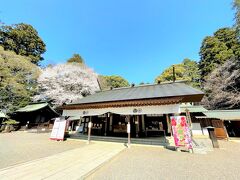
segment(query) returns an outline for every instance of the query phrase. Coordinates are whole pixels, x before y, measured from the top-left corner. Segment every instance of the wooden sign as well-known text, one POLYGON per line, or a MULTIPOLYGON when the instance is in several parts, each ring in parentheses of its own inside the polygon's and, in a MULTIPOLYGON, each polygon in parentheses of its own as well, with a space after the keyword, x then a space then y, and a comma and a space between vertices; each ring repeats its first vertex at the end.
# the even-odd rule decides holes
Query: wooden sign
POLYGON ((192 149, 192 141, 189 127, 186 120, 186 116, 172 116, 171 119, 172 130, 175 144, 178 147, 187 147, 188 149, 192 149))
POLYGON ((67 122, 64 117, 60 117, 62 118, 56 118, 54 123, 52 131, 50 137, 51 140, 64 140, 64 136, 67 122))

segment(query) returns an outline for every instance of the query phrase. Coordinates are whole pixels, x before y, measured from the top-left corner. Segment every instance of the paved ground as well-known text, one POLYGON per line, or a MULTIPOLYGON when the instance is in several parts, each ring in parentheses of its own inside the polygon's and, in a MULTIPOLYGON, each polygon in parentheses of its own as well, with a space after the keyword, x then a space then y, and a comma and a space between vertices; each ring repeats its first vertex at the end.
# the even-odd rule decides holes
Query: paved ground
POLYGON ((236 179, 236 180, 240 179, 240 154, 239 156, 240 148, 240 143, 232 142, 227 142, 221 141, 220 144, 221 149, 217 149, 207 154, 191 154, 183 152, 176 152, 164 149, 165 148, 143 147, 132 147, 124 151, 87 178, 88 179, 100 180, 111 179, 122 179, 126 180, 129 179, 133 180, 148 179, 195 179, 236 179))
POLYGON ((108 143, 100 142, 94 143, 94 142, 84 147, 71 150, 61 153, 30 162, 3 169, 0 169, 0 180, 11 180, 15 179, 20 180, 33 180, 48 179, 53 180, 51 179, 63 180, 70 179, 68 180, 77 179, 81 179, 85 177, 89 173, 96 168, 105 162, 109 161, 113 157, 117 155, 120 152, 125 149, 124 145, 119 143, 108 143))
POLYGON ((240 141, 231 142, 221 141, 220 148, 206 154, 192 154, 181 152, 177 152, 158 147, 140 146, 133 146, 127 150, 122 144, 97 142, 86 146, 86 141, 70 141, 58 142, 49 140, 49 134, 41 134, 18 132, 7 134, 0 134, 0 179, 71 179, 76 179, 84 177, 90 172, 94 173, 87 177, 87 179, 101 180, 108 179, 197 179, 240 179, 240 158, 239 153, 240 145, 240 141), (95 168, 103 164, 99 169, 95 168))
POLYGON ((55 141, 49 140, 50 133, 39 133, 41 134, 33 133, 19 132, 21 131, 18 132, 8 133, 0 133, 0 169, 8 166, 28 161, 44 157, 69 150, 77 148, 86 146, 86 143, 82 142, 72 141, 55 141))

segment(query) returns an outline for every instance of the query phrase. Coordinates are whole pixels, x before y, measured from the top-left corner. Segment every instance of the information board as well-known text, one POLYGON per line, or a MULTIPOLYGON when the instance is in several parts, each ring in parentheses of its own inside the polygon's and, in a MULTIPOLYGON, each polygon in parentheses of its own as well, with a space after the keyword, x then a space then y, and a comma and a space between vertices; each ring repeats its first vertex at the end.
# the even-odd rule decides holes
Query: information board
POLYGON ((178 147, 185 147, 189 149, 192 149, 192 141, 189 127, 186 120, 186 116, 171 116, 170 119, 171 119, 172 131, 174 139, 175 145, 178 147))
POLYGON ((55 119, 52 131, 50 137, 51 140, 64 140, 64 136, 66 127, 66 122, 67 122, 64 117, 60 118, 55 118, 55 119))

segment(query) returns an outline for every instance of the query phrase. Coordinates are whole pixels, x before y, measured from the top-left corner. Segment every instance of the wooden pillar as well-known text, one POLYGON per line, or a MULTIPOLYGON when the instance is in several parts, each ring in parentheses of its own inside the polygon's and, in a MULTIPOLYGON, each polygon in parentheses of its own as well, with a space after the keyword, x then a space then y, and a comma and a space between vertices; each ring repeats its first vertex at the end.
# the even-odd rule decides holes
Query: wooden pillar
POLYGON ((145 122, 144 115, 142 115, 142 120, 141 118, 142 122, 142 130, 144 133, 145 129, 145 122))
POLYGON ((140 128, 139 123, 139 115, 137 115, 135 116, 136 120, 135 118, 136 130, 136 137, 139 137, 139 132, 140 128))
POLYGON ((107 134, 107 125, 108 117, 106 117, 105 122, 104 132, 104 136, 108 135, 107 134))
MULTIPOLYGON (((73 131, 74 123, 74 121, 72 121, 71 127, 71 131, 73 131)), ((70 124, 70 121, 69 122, 70 124)))
POLYGON ((226 128, 224 122, 224 120, 222 120, 223 128, 225 132, 227 139, 228 142, 229 140, 229 136, 226 128))
POLYGON ((81 126, 82 122, 82 117, 79 118, 78 126, 81 126))
POLYGON ((190 113, 188 109, 185 109, 185 110, 187 121, 190 127, 192 127, 192 123, 190 113))
POLYGON ((85 127, 86 117, 83 117, 83 122, 82 120, 83 124, 83 129, 82 134, 86 133, 85 132, 85 127))
POLYGON ((109 127, 109 131, 112 131, 113 129, 112 125, 113 123, 113 118, 112 114, 108 113, 109 117, 110 115, 110 121, 109 119, 110 123, 109 121, 110 126, 109 127))
POLYGON ((168 127, 167 126, 167 131, 169 134, 170 132, 172 136, 172 131, 170 119, 169 114, 166 114, 167 125, 168 127))

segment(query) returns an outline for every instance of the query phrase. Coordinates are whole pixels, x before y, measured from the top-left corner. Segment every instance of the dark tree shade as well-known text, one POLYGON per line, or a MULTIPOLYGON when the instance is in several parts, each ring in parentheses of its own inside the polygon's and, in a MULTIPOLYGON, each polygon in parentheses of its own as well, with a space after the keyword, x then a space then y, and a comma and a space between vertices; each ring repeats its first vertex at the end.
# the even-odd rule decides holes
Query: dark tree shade
POLYGON ((18 24, 17 24, 10 26, 1 26, 0 29, 0 45, 4 47, 5 50, 10 50, 15 52, 16 54, 24 56, 28 56, 31 60, 32 63, 37 64, 38 64, 40 60, 43 60, 42 54, 46 51, 46 46, 42 39, 39 36, 37 31, 30 25, 22 23, 18 24))

